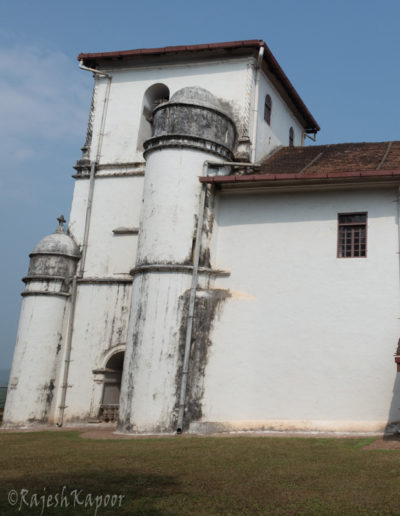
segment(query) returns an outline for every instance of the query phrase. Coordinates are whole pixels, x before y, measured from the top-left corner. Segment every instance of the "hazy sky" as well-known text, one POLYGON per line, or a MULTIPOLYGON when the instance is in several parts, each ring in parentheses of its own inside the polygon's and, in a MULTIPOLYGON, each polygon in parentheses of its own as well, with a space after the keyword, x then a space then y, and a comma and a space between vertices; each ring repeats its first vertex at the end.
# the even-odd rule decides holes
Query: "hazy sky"
POLYGON ((64 0, 0 0, 0 216, 2 286, 0 290, 0 369, 9 368, 16 334, 23 286, 20 280, 27 272, 29 254, 37 241, 55 230, 57 216, 62 212, 68 217, 73 189, 72 166, 79 157, 86 130, 92 84, 92 74, 78 70, 77 53, 249 39, 264 39, 321 127, 317 143, 334 143, 348 141, 378 141, 399 139, 400 121, 399 103, 400 65, 400 2, 396 0, 293 0, 240 2, 235 0, 203 1, 178 0, 143 2, 135 0, 64 0))

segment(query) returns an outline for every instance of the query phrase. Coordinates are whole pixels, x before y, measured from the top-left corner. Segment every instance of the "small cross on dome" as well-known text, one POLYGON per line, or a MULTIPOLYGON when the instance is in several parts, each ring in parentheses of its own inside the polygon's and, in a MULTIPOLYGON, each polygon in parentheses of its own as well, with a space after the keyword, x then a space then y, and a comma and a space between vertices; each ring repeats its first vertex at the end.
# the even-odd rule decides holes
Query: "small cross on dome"
POLYGON ((64 225, 66 221, 64 217, 65 216, 61 214, 57 219, 57 220, 59 224, 57 228, 56 233, 64 233, 64 225))

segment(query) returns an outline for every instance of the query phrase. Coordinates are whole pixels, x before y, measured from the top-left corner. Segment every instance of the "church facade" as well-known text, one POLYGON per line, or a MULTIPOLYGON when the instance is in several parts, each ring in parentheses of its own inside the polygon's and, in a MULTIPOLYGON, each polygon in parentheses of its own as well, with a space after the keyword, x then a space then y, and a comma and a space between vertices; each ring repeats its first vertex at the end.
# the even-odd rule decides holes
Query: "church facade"
POLYGON ((41 425, 117 424, 118 432, 151 433, 249 431, 396 432, 400 421, 400 388, 395 362, 400 362, 396 349, 400 334, 400 142, 304 145, 320 131, 318 125, 263 40, 78 55, 81 68, 94 74, 94 85, 87 136, 75 169, 75 189, 66 233, 62 215, 55 233, 42 239, 31 252, 3 424, 7 428, 41 425))

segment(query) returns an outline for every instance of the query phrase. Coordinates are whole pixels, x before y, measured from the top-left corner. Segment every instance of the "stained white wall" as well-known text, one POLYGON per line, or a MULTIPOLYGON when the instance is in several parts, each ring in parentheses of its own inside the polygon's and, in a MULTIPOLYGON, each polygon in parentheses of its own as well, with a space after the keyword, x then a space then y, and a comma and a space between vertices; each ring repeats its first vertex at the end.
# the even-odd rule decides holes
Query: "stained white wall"
MULTIPOLYGON (((137 139, 142 112, 143 97, 147 89, 155 83, 163 83, 169 88, 171 97, 178 89, 189 86, 199 86, 208 90, 220 99, 230 103, 233 111, 235 122, 240 122, 249 110, 252 74, 248 67, 249 57, 221 62, 211 62, 183 63, 179 65, 159 66, 150 66, 146 68, 115 70, 111 72, 113 76, 111 88, 100 163, 138 162, 143 161, 142 153, 137 151, 137 139)), ((97 101, 96 105, 93 142, 97 140, 101 116, 101 102, 97 101)), ((99 85, 97 91, 97 99, 103 98, 105 91, 103 80, 99 85)), ((92 153, 95 152, 95 142, 92 146, 92 153)))
POLYGON ((393 358, 400 332, 399 313, 399 265, 396 190, 367 190, 311 193, 251 194, 221 195, 218 202, 215 267, 231 270, 230 277, 216 279, 215 287, 231 289, 231 294, 213 327, 203 402, 203 421, 230 422, 232 428, 382 430, 389 420, 400 420, 400 393, 395 389, 396 370, 393 358), (336 258, 338 212, 368 211, 368 254, 366 258, 336 258))
POLYGON ((142 203, 143 176, 134 176, 125 178, 121 177, 110 177, 96 179, 94 192, 90 230, 85 268, 85 276, 112 276, 116 274, 127 274, 134 267, 137 242, 137 234, 128 234, 122 235, 114 234, 113 230, 121 227, 132 228, 138 228, 142 203))
POLYGON ((68 305, 67 298, 63 296, 45 295, 30 295, 23 299, 19 323, 19 327, 11 372, 3 425, 8 426, 24 426, 37 423, 55 422, 53 419, 56 407, 53 397, 56 393, 57 373, 63 346, 63 330, 68 317, 68 305), (54 388, 50 387, 52 382, 54 388))
MULTIPOLYGON (((104 177, 96 178, 93 199, 91 220, 85 269, 85 276, 94 277, 108 277, 120 274, 128 274, 134 265, 135 261, 137 242, 137 234, 114 234, 113 230, 119 228, 138 228, 142 203, 143 176, 131 176, 129 177, 104 177)), ((81 179, 76 182, 73 202, 70 217, 69 230, 79 244, 83 242, 84 225, 89 184, 89 180, 81 179)))
POLYGON ((66 403, 65 422, 85 422, 89 416, 97 417, 103 388, 98 389, 95 380, 94 370, 104 368, 110 352, 120 350, 121 346, 125 345, 131 293, 131 285, 105 285, 80 284, 78 290, 75 322, 74 324, 70 367, 66 403))
MULTIPOLYGON (((167 269, 160 273, 156 271, 144 272, 135 276, 132 288, 132 301, 121 393, 120 431, 153 432, 175 431, 177 404, 181 378, 177 378, 178 368, 182 366, 184 341, 181 326, 185 292, 191 287, 191 271, 167 269)), ((205 160, 210 159, 210 154, 204 151, 185 148, 181 149, 167 149, 150 152, 148 157, 144 189, 144 201, 137 256, 137 266, 144 264, 192 264, 191 257, 193 238, 195 234, 201 188, 199 180, 205 160)), ((213 161, 222 159, 213 156, 213 161)))
POLYGON ((258 112, 258 116, 256 142, 256 162, 278 146, 289 146, 289 128, 292 126, 294 130, 294 145, 299 146, 303 144, 303 137, 304 129, 300 123, 271 82, 264 73, 260 73, 258 112), (270 95, 272 101, 271 122, 269 126, 264 119, 264 107, 266 94, 270 95))

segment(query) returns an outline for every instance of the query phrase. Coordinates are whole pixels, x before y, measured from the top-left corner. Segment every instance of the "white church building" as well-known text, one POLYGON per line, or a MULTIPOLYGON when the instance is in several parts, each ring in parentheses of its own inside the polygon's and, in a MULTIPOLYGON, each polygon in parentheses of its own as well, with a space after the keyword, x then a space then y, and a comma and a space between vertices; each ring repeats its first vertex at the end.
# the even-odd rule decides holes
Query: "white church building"
POLYGON ((117 424, 117 431, 135 433, 208 433, 234 431, 396 432, 400 421, 400 386, 395 363, 400 361, 396 351, 400 333, 400 189, 400 142, 304 145, 320 128, 263 40, 84 54, 78 56, 81 68, 94 74, 94 86, 86 141, 76 167, 74 192, 67 230, 61 215, 57 230, 37 243, 30 256, 3 424, 5 428, 53 425, 117 424))

